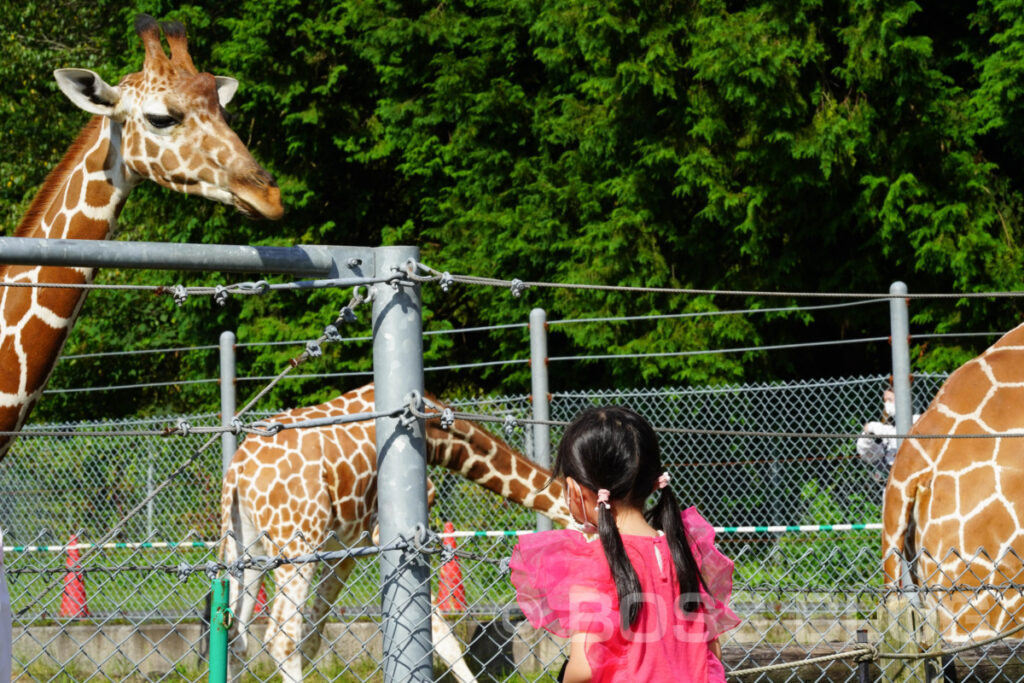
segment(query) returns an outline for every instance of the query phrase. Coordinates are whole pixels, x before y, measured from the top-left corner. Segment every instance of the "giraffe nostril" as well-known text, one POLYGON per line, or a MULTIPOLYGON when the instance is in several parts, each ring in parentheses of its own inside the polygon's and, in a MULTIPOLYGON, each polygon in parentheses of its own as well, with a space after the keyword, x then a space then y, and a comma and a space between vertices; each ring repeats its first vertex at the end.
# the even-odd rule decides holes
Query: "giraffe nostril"
POLYGON ((256 184, 257 184, 263 187, 272 188, 277 188, 278 186, 273 176, 265 170, 261 168, 256 174, 256 184))

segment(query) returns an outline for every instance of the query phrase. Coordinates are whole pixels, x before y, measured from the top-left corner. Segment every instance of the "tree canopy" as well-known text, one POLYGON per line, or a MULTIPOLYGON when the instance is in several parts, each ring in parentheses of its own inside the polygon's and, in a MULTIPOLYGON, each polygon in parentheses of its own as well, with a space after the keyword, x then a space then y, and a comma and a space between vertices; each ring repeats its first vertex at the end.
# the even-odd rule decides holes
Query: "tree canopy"
MULTIPOLYGON (((252 223, 226 208, 145 185, 133 193, 120 221, 126 239, 243 244, 416 244, 425 263, 449 272, 532 281, 759 292, 883 292, 898 278, 918 292, 1020 291, 1024 107, 1024 0, 931 3, 873 0, 777 0, 772 2, 579 0, 479 0, 472 2, 243 0, 237 3, 93 0, 60 4, 0 0, 4 55, 0 63, 0 233, 10 235, 41 181, 87 118, 60 96, 50 72, 68 66, 93 68, 111 82, 141 66, 142 54, 131 27, 137 11, 185 22, 197 66, 240 79, 233 126, 281 185, 288 215, 278 223, 252 223)), ((347 291, 233 300, 223 310, 202 301, 181 307, 147 295, 92 293, 66 349, 67 354, 214 344, 222 329, 236 329, 242 342, 315 338, 348 299, 347 291)), ((552 355, 661 352, 873 336, 886 328, 887 309, 877 306, 566 326, 551 334, 552 355)), ((428 327, 436 329, 524 322, 532 305, 563 318, 717 311, 822 303, 812 298, 535 289, 514 301, 507 292, 457 286, 449 293, 426 287, 428 327)), ((560 367, 553 388, 695 383, 874 373, 888 368, 888 347, 869 343, 853 350, 651 358, 560 367)), ((84 386, 213 376, 217 354, 180 351, 145 360, 71 360, 60 363, 51 386, 84 386)), ((1020 320, 1019 300, 955 298, 913 301, 914 326, 931 331, 1008 329, 1020 320)), ((525 332, 503 330, 428 339, 429 358, 447 363, 525 356, 525 332)), ((430 376, 433 390, 525 390, 524 369, 495 368, 430 376)), ((186 387, 147 390, 114 410, 164 412, 212 405, 213 394, 186 387)), ((978 351, 969 340, 941 346, 918 345, 917 369, 948 369, 978 351)), ((290 382, 275 393, 277 405, 308 404, 340 392, 339 380, 290 382)), ((246 352, 250 374, 274 374, 297 349, 274 346, 246 352)), ((66 419, 84 414, 75 400, 58 394, 44 400, 37 417, 66 419)), ((319 361, 324 371, 368 368, 367 352, 347 349, 319 361)), ((171 274, 105 270, 98 282, 167 284, 171 274)), ((191 284, 224 282, 212 275, 187 278, 191 284)))

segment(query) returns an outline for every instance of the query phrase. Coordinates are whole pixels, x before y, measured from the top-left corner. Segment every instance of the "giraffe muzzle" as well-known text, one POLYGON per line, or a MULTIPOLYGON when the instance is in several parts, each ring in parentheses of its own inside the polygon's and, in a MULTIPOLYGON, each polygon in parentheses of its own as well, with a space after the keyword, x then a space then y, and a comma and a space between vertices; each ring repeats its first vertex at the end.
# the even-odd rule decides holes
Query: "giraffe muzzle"
POLYGON ((231 188, 235 208, 244 215, 250 218, 257 219, 278 220, 284 215, 284 209, 279 188, 271 175, 262 169, 258 173, 231 188))

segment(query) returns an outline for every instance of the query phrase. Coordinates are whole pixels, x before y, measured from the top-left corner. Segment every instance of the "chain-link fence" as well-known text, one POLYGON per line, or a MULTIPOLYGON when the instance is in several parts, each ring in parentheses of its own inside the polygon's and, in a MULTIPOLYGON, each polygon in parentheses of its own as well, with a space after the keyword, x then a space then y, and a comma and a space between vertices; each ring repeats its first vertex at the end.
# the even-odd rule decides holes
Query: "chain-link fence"
MULTIPOLYGON (((917 593, 901 602, 883 593, 878 531, 860 527, 879 521, 885 473, 857 456, 849 435, 879 415, 886 376, 833 381, 553 395, 551 419, 567 421, 588 404, 621 403, 634 407, 662 429, 663 452, 677 495, 720 528, 718 546, 737 563, 733 606, 744 620, 723 642, 727 669, 740 670, 840 652, 851 656, 792 668, 743 675, 742 680, 855 680, 858 631, 873 647, 893 639, 897 648, 941 648, 942 640, 934 636, 939 610, 917 593), (798 532, 773 529, 797 524, 813 530, 798 532), (918 636, 895 639, 901 630, 918 636)), ((120 525, 120 520, 197 450, 201 436, 143 437, 126 435, 133 430, 159 428, 177 420, 64 426, 60 437, 23 437, 0 466, 0 517, 6 525, 7 563, 16 618, 15 665, 24 680, 158 678, 166 680, 197 680, 205 677, 203 612, 212 576, 224 573, 217 563, 221 459, 219 448, 203 453, 134 517, 120 525), (68 552, 65 543, 95 541, 117 526, 119 534, 110 544, 68 552), (102 429, 112 434, 101 438, 75 434, 102 429)), ((533 528, 535 515, 444 470, 430 473, 437 490, 430 525, 438 533, 448 521, 461 531, 455 556, 434 537, 409 551, 430 553, 435 591, 457 566, 462 581, 457 595, 444 583, 439 607, 451 608, 438 652, 464 651, 464 664, 481 680, 542 680, 564 660, 561 641, 529 629, 520 616, 503 565, 516 539, 508 530, 533 528)), ((326 646, 298 648, 305 667, 327 680, 378 680, 381 675, 379 568, 373 556, 358 559, 320 626, 326 646)), ((257 681, 277 673, 272 648, 262 647, 284 624, 272 615, 279 590, 270 571, 261 581, 266 604, 246 626, 256 642, 233 665, 257 681)), ((946 659, 962 675, 981 680, 1024 680, 1024 666, 1015 640, 1002 640, 946 659)), ((528 418, 526 396, 477 401, 448 401, 455 409, 528 418)), ((915 410, 923 409, 944 378, 916 377, 915 410)), ((459 660, 437 659, 436 670, 457 680, 468 675, 459 660)), ((962 582, 973 592, 1006 593, 1000 581, 962 582)), ((531 429, 510 436, 512 446, 529 453, 531 429)), ((920 681, 930 674, 900 660, 920 681)), ((188 418, 193 424, 214 423, 213 416, 188 418)), ((324 564, 314 585, 330 574, 324 564)))

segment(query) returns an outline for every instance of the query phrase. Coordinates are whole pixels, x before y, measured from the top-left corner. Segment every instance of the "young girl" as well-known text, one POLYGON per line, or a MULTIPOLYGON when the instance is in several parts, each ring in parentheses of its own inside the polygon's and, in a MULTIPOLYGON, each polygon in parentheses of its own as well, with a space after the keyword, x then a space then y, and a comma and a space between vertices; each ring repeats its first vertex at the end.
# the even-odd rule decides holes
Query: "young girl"
POLYGON ((513 552, 510 571, 519 604, 532 625, 570 639, 570 654, 564 673, 564 681, 697 682, 726 680, 717 636, 740 622, 727 604, 731 591, 733 563, 714 548, 714 529, 691 507, 681 513, 661 465, 657 436, 649 423, 633 411, 618 406, 587 409, 570 424, 559 447, 553 476, 564 479, 568 507, 579 530, 559 530, 523 536, 513 552), (645 513, 645 502, 653 492, 657 502, 645 513))

